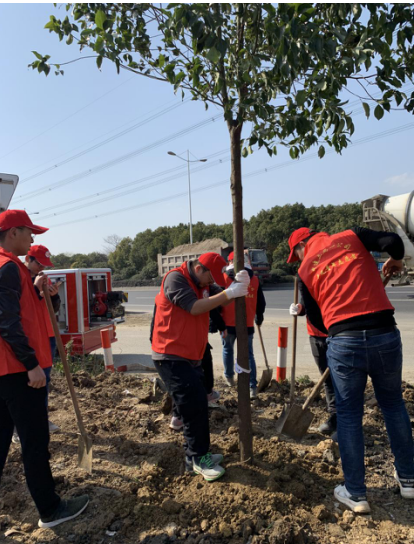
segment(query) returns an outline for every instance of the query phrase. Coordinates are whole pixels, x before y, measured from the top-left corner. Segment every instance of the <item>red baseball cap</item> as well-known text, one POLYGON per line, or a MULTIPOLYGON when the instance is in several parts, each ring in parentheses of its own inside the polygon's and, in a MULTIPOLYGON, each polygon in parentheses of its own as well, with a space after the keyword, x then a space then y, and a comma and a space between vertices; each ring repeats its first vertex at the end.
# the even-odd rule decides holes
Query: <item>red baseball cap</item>
POLYGON ((297 244, 316 233, 315 231, 307 227, 303 227, 294 231, 290 236, 288 241, 290 249, 289 259, 288 257, 287 263, 291 263, 296 262, 300 259, 294 254, 294 249, 297 244))
POLYGON ((33 224, 27 213, 23 210, 8 210, 0 213, 0 231, 4 231, 14 227, 25 227, 31 229, 33 234, 42 234, 50 229, 33 224))
POLYGON ((201 255, 198 260, 201 264, 210 271, 212 275, 214 280, 217 284, 221 286, 225 286, 225 279, 223 273, 227 267, 227 263, 223 257, 217 253, 213 252, 209 252, 201 255))
POLYGON ((45 246, 41 245, 32 245, 27 255, 33 257, 37 260, 40 265, 47 267, 52 267, 54 266, 50 259, 51 255, 49 251, 45 246))
POLYGON ((234 260, 234 251, 232 251, 228 256, 228 261, 230 261, 234 260))

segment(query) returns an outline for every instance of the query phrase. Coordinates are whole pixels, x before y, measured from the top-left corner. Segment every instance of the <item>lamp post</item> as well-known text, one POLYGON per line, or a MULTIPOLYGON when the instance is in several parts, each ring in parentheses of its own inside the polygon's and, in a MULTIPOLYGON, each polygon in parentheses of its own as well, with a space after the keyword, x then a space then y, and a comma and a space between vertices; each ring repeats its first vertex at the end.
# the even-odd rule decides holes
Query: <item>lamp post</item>
POLYGON ((206 162, 208 159, 202 159, 190 160, 189 156, 190 152, 187 149, 187 159, 184 158, 171 151, 168 151, 168 154, 176 157, 186 162, 187 162, 188 180, 188 186, 189 208, 189 215, 190 223, 189 221, 190 229, 190 244, 194 243, 193 242, 192 227, 192 214, 191 195, 191 191, 190 168, 190 163, 201 162, 206 162))

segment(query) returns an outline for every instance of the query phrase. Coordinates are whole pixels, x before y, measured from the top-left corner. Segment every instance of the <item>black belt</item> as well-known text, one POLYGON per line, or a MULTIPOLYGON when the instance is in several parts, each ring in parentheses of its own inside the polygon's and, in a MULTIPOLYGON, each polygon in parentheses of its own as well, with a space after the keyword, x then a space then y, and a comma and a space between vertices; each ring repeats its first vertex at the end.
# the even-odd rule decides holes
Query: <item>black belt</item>
POLYGON ((343 331, 333 335, 334 338, 339 337, 355 337, 359 338, 370 337, 394 332, 398 329, 394 326, 386 327, 368 330, 361 330, 357 331, 355 330, 351 330, 343 331))

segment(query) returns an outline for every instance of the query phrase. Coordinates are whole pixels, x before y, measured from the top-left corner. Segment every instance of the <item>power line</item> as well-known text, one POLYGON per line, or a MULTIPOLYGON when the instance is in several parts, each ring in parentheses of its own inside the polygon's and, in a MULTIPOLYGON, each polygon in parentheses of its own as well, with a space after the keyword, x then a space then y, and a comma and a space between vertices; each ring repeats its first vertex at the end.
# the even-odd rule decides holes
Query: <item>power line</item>
POLYGON ((55 124, 48 128, 43 131, 7 153, 0 157, 0 160, 4 158, 25 146, 44 134, 60 125, 61 124, 79 113, 84 110, 88 108, 93 104, 100 100, 120 87, 134 78, 134 76, 131 77, 123 82, 92 101, 86 105, 59 121, 55 124))
POLYGON ((162 139, 147 145, 134 151, 121 156, 117 158, 62 180, 48 185, 40 189, 29 192, 18 197, 14 200, 29 199, 51 191, 59 187, 65 186, 85 177, 89 176, 135 157, 170 141, 203 127, 211 122, 213 122, 222 117, 222 114, 218 114, 213 117, 190 126, 162 139))
POLYGON ((146 124, 171 111, 181 106, 190 99, 176 104, 162 110, 124 130, 78 153, 58 163, 32 175, 22 180, 19 185, 21 185, 37 177, 47 173, 74 160, 111 142, 146 124))
MULTIPOLYGON (((26 169, 20 172, 20 175, 23 175, 31 171, 41 167, 66 155, 98 140, 101 138, 113 133, 118 130, 126 126, 150 113, 154 112, 160 108, 156 107, 127 121, 127 122, 121 124, 104 133, 81 144, 49 159, 41 163, 26 169)), ((164 108, 176 101, 176 98, 163 104, 164 108)))
MULTIPOLYGON (((188 192, 186 191, 159 199, 120 209, 115 210, 108 212, 79 219, 75 221, 70 221, 50 226, 54 228, 76 223, 84 222, 98 218, 126 212, 135 209, 175 199, 184 196, 188 196, 188 192)), ((401 126, 356 140, 350 147, 350 149, 387 136, 413 129, 414 127, 414 122, 401 126)), ((289 160, 275 166, 254 171, 243 176, 244 180, 258 175, 289 166, 305 162, 314 159, 318 157, 318 153, 316 152, 303 157, 298 161, 289 160)), ((200 192, 229 183, 228 177, 227 179, 195 189, 192 189, 192 193, 200 192)), ((335 153, 334 149, 326 151, 326 155, 335 153)))
MULTIPOLYGON (((41 220, 66 214, 76 210, 88 207, 92 204, 99 204, 106 201, 116 199, 149 188, 163 184, 173 180, 181 178, 187 171, 187 165, 183 165, 130 182, 126 184, 97 193, 55 206, 51 206, 39 211, 39 213, 81 202, 84 204, 57 213, 53 213, 39 218, 41 220), (140 184, 144 182, 164 175, 175 171, 179 172, 168 177, 131 190, 95 200, 91 203, 85 203, 85 200, 102 196, 136 184, 140 184)), ((230 157, 226 157, 192 169, 192 173, 196 173, 224 163, 230 160, 230 157)), ((228 150, 222 150, 207 157, 211 158, 228 152, 228 150)))

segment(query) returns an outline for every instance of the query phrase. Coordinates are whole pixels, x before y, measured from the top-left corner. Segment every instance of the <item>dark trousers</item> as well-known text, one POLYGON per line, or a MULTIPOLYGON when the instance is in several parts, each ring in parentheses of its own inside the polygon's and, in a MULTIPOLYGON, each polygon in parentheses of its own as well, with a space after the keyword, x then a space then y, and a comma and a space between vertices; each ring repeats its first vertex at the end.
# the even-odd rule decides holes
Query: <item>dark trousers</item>
POLYGON ((203 380, 203 370, 201 366, 196 367, 189 361, 180 360, 170 361, 160 361, 154 360, 154 365, 158 372, 174 402, 176 412, 182 420, 184 425, 183 430, 184 438, 185 442, 184 447, 186 455, 190 457, 197 456, 202 456, 209 452, 210 444, 210 434, 209 429, 208 406, 206 392, 203 380))
POLYGON ((212 349, 211 345, 208 342, 207 344, 202 361, 202 367, 204 374, 204 383, 207 394, 210 394, 212 391, 214 386, 214 382, 213 363, 211 351, 212 349))
MULTIPOLYGON (((318 367, 321 374, 323 374, 328 366, 327 359, 327 345, 326 338, 322 337, 310 336, 310 342, 312 354, 318 367)), ((324 385, 328 413, 336 413, 335 398, 334 388, 332 382, 331 375, 329 375, 324 385)))
POLYGON ((23 461, 26 479, 29 490, 39 512, 41 518, 46 518, 53 515, 61 500, 54 490, 54 483, 49 464, 50 455, 48 450, 49 438, 48 421, 45 403, 46 388, 35 389, 28 386, 28 377, 26 372, 0 376, 0 480, 11 442, 14 427, 16 427, 21 443, 23 461))

